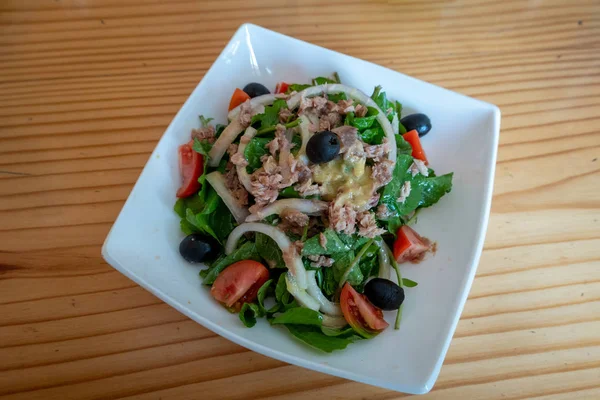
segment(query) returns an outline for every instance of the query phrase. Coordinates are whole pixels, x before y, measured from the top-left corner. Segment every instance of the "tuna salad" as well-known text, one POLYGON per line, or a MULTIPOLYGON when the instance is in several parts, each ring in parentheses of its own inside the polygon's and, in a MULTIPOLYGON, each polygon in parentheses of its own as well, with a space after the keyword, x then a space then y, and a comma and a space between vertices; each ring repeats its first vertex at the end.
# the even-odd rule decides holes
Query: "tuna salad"
POLYGON ((430 166, 419 138, 430 132, 432 125, 426 114, 412 114, 402 117, 402 103, 390 100, 379 85, 370 96, 355 88, 341 83, 338 75, 319 77, 306 84, 279 83, 273 92, 258 82, 235 90, 230 101, 226 124, 212 124, 213 119, 200 116, 199 127, 193 130, 188 142, 179 147, 179 163, 182 182, 175 207, 185 237, 178 246, 181 256, 190 263, 203 263, 200 277, 214 299, 232 313, 237 313, 244 326, 252 327, 263 317, 271 325, 285 327, 294 337, 319 350, 329 352, 345 348, 354 341, 375 337, 389 326, 383 311, 395 311, 395 329, 400 326, 405 289, 415 287, 417 283, 401 276, 399 264, 420 262, 435 246, 413 229, 420 211, 437 203, 452 187, 452 173, 437 175, 430 166))

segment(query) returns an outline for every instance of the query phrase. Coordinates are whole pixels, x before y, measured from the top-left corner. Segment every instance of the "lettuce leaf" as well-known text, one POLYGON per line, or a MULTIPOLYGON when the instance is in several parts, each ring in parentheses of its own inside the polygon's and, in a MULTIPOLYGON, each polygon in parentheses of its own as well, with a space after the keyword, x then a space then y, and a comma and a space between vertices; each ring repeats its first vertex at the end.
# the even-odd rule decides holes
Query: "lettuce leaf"
POLYGON ((287 104, 285 100, 281 99, 277 99, 272 105, 265 107, 265 111, 261 114, 257 114, 253 116, 251 121, 251 125, 257 129, 260 130, 275 126, 279 123, 279 111, 283 108, 287 108, 287 104))

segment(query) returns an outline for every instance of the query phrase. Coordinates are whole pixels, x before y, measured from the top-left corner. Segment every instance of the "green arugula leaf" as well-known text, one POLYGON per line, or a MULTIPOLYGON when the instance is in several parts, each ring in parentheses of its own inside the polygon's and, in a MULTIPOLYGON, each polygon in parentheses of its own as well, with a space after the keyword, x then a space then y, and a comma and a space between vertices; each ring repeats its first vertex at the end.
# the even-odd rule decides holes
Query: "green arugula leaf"
POLYGON ((257 250, 260 255, 266 262, 270 268, 286 268, 282 252, 276 242, 267 235, 257 232, 255 235, 255 241, 257 250))
POLYGON ((199 116, 199 117, 201 124, 202 127, 207 127, 212 120, 214 120, 214 118, 206 118, 202 115, 199 116))
MULTIPOLYGON (((279 310, 283 311, 299 306, 293 297, 287 289, 285 277, 286 273, 282 273, 279 278, 275 291, 275 295, 279 310)), ((269 312, 273 312, 270 309, 269 312)))
POLYGON ((314 86, 311 84, 290 84, 287 89, 286 94, 288 94, 294 91, 299 92, 304 90, 308 88, 314 86))
POLYGON ((265 146, 272 140, 271 138, 255 137, 250 140, 246 147, 244 151, 244 155, 248 163, 247 169, 249 174, 262 166, 261 157, 270 153, 265 146))
POLYGON ((257 323, 257 318, 262 317, 262 313, 259 306, 253 303, 244 303, 238 315, 239 318, 246 327, 251 328, 257 323))
POLYGON ((326 84, 332 84, 339 83, 335 80, 333 80, 329 78, 323 77, 317 77, 313 79, 312 82, 314 86, 326 84))
POLYGON ((412 146, 404 139, 402 135, 395 135, 397 151, 397 154, 411 155, 412 153, 412 146))
POLYGON ((286 326, 292 335, 312 347, 325 352, 330 353, 335 350, 340 350, 344 349, 356 339, 354 338, 348 338, 332 336, 328 336, 323 333, 319 327, 307 325, 293 325, 289 324, 284 326, 286 326))
POLYGON ((316 274, 317 283, 319 287, 325 295, 331 297, 336 293, 337 289, 337 283, 335 279, 334 274, 333 268, 318 268, 316 274))
POLYGON ((375 115, 371 115, 373 116, 361 117, 354 117, 352 120, 351 125, 355 127, 359 130, 363 130, 371 127, 377 116, 375 115))
POLYGON ((302 307, 298 307, 287 310, 283 313, 278 315, 269 322, 273 325, 280 324, 309 325, 321 327, 322 321, 323 317, 320 313, 311 309, 302 307))
POLYGON ((327 95, 329 100, 335 103, 339 102, 341 100, 347 100, 347 96, 346 93, 343 92, 339 93, 329 94, 327 95))
POLYGON ((225 129, 227 126, 228 125, 221 124, 217 124, 215 127, 216 133, 215 131, 215 136, 218 138, 225 129))
POLYGON ((410 288, 415 287, 419 284, 418 283, 407 278, 403 278, 402 280, 402 284, 404 287, 408 287, 410 288))
POLYGON ((369 128, 362 131, 358 133, 359 136, 365 143, 373 145, 378 145, 382 143, 384 138, 385 134, 383 130, 380 126, 376 126, 378 127, 369 128))
MULTIPOLYGON (((333 272, 333 277, 337 286, 349 267, 351 266, 355 259, 355 252, 352 250, 332 255, 335 261, 331 268, 333 272)), ((364 275, 363 275, 359 265, 358 264, 354 265, 348 274, 346 280, 352 285, 359 285, 364 279, 364 275)))
POLYGON ((336 329, 323 326, 321 330, 326 336, 341 337, 346 337, 346 338, 355 336, 355 332, 353 328, 349 327, 342 329, 336 329))
POLYGON ((418 175, 414 178, 420 177, 417 180, 419 186, 421 190, 421 198, 419 203, 419 207, 428 207, 438 202, 445 194, 450 192, 452 188, 452 183, 453 173, 449 173, 441 176, 425 177, 418 175))
POLYGON ((326 248, 323 248, 320 243, 320 235, 316 235, 305 241, 301 256, 318 255, 329 255, 346 251, 349 249, 341 240, 336 232, 328 228, 323 233, 327 239, 326 248))
POLYGON ((198 230, 184 218, 183 217, 180 221, 180 228, 184 234, 189 235, 198 232, 198 230))
POLYGON ((273 127, 279 123, 279 111, 283 108, 287 108, 287 102, 283 99, 278 99, 270 106, 266 106, 264 113, 255 115, 252 117, 251 124, 254 127, 256 123, 258 127, 257 129, 260 130, 271 127, 273 127))
POLYGON ((200 275, 203 279, 203 284, 212 285, 219 274, 228 266, 238 261, 245 260, 249 260, 260 261, 261 259, 254 242, 246 242, 239 247, 230 254, 228 255, 223 255, 212 263, 209 269, 201 271, 200 275))
POLYGON ((262 315, 267 312, 264 305, 264 301, 269 292, 273 292, 271 289, 271 284, 273 283, 273 279, 269 279, 268 281, 263 284, 260 288, 257 293, 257 299, 258 305, 262 315))
POLYGON ((213 145, 206 140, 200 140, 196 137, 193 144, 192 149, 198 153, 202 154, 205 158, 205 163, 206 163, 208 156, 209 153, 213 145))

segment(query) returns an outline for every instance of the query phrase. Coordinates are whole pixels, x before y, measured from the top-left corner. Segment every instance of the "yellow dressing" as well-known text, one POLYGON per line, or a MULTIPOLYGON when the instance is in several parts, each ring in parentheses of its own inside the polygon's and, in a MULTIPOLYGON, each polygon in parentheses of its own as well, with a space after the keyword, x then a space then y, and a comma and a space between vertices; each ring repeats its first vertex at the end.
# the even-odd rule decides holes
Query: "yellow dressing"
POLYGON ((337 197, 340 203, 347 203, 359 208, 367 204, 372 195, 373 182, 371 178, 371 167, 365 164, 365 158, 359 158, 354 161, 338 158, 327 163, 315 166, 313 172, 313 180, 322 185, 322 199, 330 201, 337 197))

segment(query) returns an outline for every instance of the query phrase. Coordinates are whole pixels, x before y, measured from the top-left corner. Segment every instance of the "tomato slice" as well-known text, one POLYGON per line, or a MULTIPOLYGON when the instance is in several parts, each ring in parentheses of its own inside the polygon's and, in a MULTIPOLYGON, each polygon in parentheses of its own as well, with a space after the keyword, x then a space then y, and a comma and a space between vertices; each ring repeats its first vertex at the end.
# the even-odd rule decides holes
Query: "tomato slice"
POLYGON ((383 311, 371 304, 365 296, 359 293, 347 282, 342 289, 340 300, 342 312, 346 320, 357 333, 366 338, 372 337, 378 334, 390 325, 383 319, 383 311))
POLYGON ((251 98, 250 97, 246 92, 245 93, 242 89, 236 88, 231 98, 229 105, 229 111, 230 111, 251 98))
POLYGON ((229 266, 218 275, 211 288, 211 293, 214 298, 229 308, 239 311, 244 303, 250 303, 256 300, 258 291, 263 284, 269 279, 269 272, 261 263, 250 260, 244 260, 235 263, 229 266))
POLYGON ((275 94, 283 93, 286 93, 289 87, 289 84, 284 82, 280 82, 276 85, 275 94))
POLYGON ((430 247, 429 241, 425 238, 421 237, 418 233, 408 226, 404 225, 397 230, 397 238, 393 245, 393 253, 397 262, 400 263, 409 261, 415 263, 421 261, 430 247))
POLYGON ((182 184, 175 195, 179 198, 182 198, 190 196, 197 192, 201 186, 197 179, 203 174, 203 159, 202 155, 193 150, 193 140, 188 143, 180 146, 178 150, 179 154, 179 166, 182 179, 182 184))
POLYGON ((411 145, 412 149, 412 156, 422 161, 426 164, 429 164, 425 153, 421 145, 420 139, 417 130, 411 130, 403 135, 403 138, 411 145))

